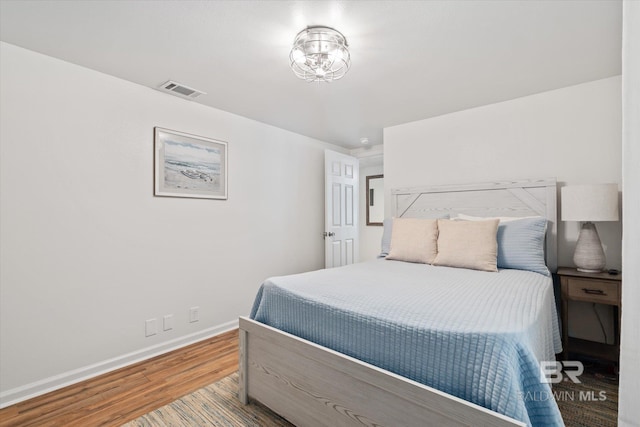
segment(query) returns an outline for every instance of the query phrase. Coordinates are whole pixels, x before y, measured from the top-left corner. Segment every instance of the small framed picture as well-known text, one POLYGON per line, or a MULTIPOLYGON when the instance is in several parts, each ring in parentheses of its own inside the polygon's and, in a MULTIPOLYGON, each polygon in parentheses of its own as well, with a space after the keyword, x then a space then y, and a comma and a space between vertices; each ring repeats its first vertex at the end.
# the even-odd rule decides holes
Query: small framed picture
POLYGON ((154 132, 155 166, 155 196, 218 199, 227 199, 227 143, 222 141, 171 130, 155 127, 154 132))

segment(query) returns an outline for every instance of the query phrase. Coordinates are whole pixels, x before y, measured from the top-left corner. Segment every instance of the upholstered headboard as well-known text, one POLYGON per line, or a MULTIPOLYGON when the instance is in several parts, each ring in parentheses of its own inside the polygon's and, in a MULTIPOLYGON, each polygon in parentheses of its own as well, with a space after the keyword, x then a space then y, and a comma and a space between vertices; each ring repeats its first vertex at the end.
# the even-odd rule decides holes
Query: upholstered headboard
POLYGON ((545 255, 548 268, 554 273, 557 269, 557 212, 556 207, 557 191, 555 178, 536 180, 512 181, 459 185, 445 185, 421 187, 396 188, 391 190, 392 216, 414 218, 441 218, 447 214, 453 217, 459 214, 478 216, 507 216, 511 217, 542 216, 547 218, 549 222, 547 227, 545 255))

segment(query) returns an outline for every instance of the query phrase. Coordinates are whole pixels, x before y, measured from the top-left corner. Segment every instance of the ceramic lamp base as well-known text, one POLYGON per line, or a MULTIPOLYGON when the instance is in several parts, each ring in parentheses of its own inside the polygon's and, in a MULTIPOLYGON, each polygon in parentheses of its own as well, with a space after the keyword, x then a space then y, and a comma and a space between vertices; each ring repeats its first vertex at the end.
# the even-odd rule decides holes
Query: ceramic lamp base
POLYGON ((578 271, 585 272, 599 272, 603 271, 606 265, 606 260, 602 245, 595 226, 592 222, 585 222, 582 226, 576 246, 573 259, 578 271))

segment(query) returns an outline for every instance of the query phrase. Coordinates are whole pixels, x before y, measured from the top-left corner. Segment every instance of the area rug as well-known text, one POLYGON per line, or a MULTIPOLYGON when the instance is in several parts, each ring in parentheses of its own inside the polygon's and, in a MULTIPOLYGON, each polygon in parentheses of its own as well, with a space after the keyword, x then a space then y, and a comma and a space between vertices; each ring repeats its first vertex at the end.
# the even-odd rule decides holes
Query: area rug
MULTIPOLYGON (((126 427, 189 427, 193 426, 238 427, 292 427, 290 423, 260 404, 254 403, 244 406, 237 400, 238 382, 238 375, 235 373, 217 382, 173 402, 124 425, 126 427)), ((580 377, 581 383, 577 385, 568 380, 553 386, 554 397, 557 401, 567 427, 615 427, 617 423, 618 382, 615 377, 601 374, 585 373, 580 377)))
POLYGON ((234 373, 217 382, 196 391, 124 425, 124 427, 186 427, 199 426, 232 427, 242 426, 253 427, 291 427, 292 425, 285 420, 262 405, 254 403, 245 406, 240 403, 237 397, 238 387, 238 374, 234 373))
POLYGON ((595 372, 586 372, 579 377, 580 383, 574 383, 567 378, 563 381, 553 386, 554 395, 564 420, 567 427, 617 427, 618 389, 618 376, 602 371, 595 372))

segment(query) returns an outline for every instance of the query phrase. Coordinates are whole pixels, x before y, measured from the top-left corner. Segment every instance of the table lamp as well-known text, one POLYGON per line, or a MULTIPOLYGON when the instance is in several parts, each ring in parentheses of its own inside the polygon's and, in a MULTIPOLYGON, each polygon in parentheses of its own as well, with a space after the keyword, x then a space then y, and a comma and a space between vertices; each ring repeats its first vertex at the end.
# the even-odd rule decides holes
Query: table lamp
POLYGON ((594 222, 601 221, 619 221, 618 200, 618 184, 595 184, 593 185, 569 185, 561 188, 561 220, 566 221, 580 221, 584 222, 580 231, 573 258, 578 271, 587 272, 602 272, 606 265, 606 258, 594 222))

